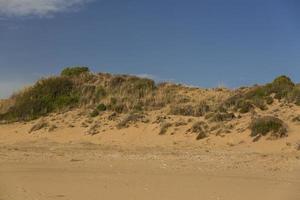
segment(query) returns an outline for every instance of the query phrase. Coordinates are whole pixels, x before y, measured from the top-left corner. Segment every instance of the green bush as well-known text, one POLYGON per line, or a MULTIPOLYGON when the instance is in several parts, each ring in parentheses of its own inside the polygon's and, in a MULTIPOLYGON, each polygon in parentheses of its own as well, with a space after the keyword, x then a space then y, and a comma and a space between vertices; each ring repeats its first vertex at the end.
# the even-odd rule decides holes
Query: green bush
POLYGON ((288 94, 288 99, 289 101, 294 103, 299 106, 300 106, 300 87, 298 86, 296 87, 294 87, 292 91, 288 94))
POLYGON ((15 103, 13 107, 2 117, 12 120, 30 120, 46 114, 55 110, 61 109, 65 107, 73 106, 77 104, 79 100, 79 96, 74 87, 72 80, 66 77, 50 77, 52 78, 43 79, 39 81, 32 87, 23 92, 16 95, 15 103))
POLYGON ((74 76, 78 76, 83 73, 86 73, 90 71, 88 67, 83 67, 77 66, 79 67, 70 67, 63 69, 63 71, 61 73, 62 76, 67 76, 69 77, 74 76))
POLYGON ((272 93, 275 93, 275 98, 280 99, 286 97, 287 97, 288 93, 293 89, 295 85, 291 80, 289 77, 285 76, 280 76, 273 81, 271 85, 271 89, 272 93))
POLYGON ((97 106, 97 110, 100 111, 106 111, 107 108, 105 104, 100 104, 97 106))
POLYGON ((251 130, 251 135, 252 137, 261 136, 259 135, 264 136, 271 132, 272 135, 271 136, 276 138, 283 137, 287 135, 287 130, 286 126, 283 121, 275 117, 270 116, 266 116, 264 117, 257 118, 252 121, 250 126, 251 130))

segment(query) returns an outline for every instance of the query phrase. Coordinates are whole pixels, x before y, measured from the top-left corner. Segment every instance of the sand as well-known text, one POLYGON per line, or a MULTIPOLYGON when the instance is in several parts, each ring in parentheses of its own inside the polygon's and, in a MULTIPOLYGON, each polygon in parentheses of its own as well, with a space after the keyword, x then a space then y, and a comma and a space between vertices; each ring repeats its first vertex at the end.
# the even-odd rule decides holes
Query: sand
MULTIPOLYGON (((48 127, 29 134, 29 130, 40 120, 24 123, 0 124, 0 200, 37 200, 60 199, 64 200, 101 199, 109 200, 118 199, 130 200, 135 199, 141 200, 154 199, 171 200, 182 199, 227 200, 300 200, 300 152, 298 148, 300 139, 299 124, 289 122, 289 137, 273 140, 262 139, 254 143, 246 126, 249 122, 249 117, 245 116, 237 121, 229 122, 238 124, 230 134, 212 135, 202 140, 197 141, 194 134, 186 134, 186 130, 192 123, 182 127, 171 127, 165 135, 158 135, 160 125, 153 123, 156 116, 149 114, 150 122, 146 123, 138 122, 122 129, 115 128, 116 122, 110 122, 102 119, 98 134, 92 136, 87 134, 89 127, 83 127, 82 122, 87 120, 78 116, 80 112, 71 112, 47 117, 43 120, 57 125, 56 130, 49 132, 48 127), (242 132, 236 130, 244 128, 242 132)), ((175 116, 169 120, 175 122, 184 118, 175 116)))

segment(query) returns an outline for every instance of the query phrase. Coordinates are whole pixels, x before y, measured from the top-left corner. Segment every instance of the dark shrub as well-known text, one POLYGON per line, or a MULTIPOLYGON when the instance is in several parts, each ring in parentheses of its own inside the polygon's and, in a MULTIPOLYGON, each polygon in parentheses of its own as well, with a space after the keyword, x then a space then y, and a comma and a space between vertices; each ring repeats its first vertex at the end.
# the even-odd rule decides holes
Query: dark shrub
POLYGON ((87 67, 81 67, 77 66, 79 67, 70 67, 63 69, 63 71, 61 73, 62 76, 79 76, 81 74, 89 72, 89 68, 87 67))
POLYGON ((100 111, 106 111, 107 108, 105 104, 100 104, 97 106, 97 110, 100 111))
POLYGON ((250 126, 251 130, 251 136, 254 137, 261 135, 264 136, 268 134, 269 133, 271 133, 271 136, 275 138, 279 138, 282 137, 287 136, 287 130, 286 126, 283 121, 275 117, 270 116, 267 116, 263 117, 257 118, 253 120, 250 126))
POLYGON ((28 120, 36 118, 47 113, 67 107, 73 106, 77 104, 79 100, 78 94, 77 94, 72 81, 65 77, 53 77, 51 78, 43 79, 39 81, 32 87, 16 96, 15 104, 4 117, 8 118, 11 120, 28 120))
POLYGON ((251 105, 250 101, 244 100, 240 100, 237 105, 236 107, 238 108, 240 113, 247 113, 254 108, 252 104, 251 105))
POLYGON ((221 113, 217 112, 219 113, 215 113, 211 119, 211 120, 216 122, 229 121, 233 120, 235 117, 234 113, 221 113))

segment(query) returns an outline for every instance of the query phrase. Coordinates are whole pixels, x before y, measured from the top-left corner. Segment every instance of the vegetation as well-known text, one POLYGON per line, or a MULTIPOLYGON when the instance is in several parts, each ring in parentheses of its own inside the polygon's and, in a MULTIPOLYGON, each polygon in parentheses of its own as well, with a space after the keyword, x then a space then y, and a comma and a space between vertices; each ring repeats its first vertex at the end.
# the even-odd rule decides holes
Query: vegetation
POLYGON ((161 125, 159 135, 164 135, 172 125, 171 123, 167 122, 163 122, 161 125))
POLYGON ((144 117, 143 115, 134 113, 131 113, 129 114, 122 120, 117 124, 117 128, 119 129, 128 127, 129 123, 136 122, 139 120, 143 119, 144 117))
POLYGON ((175 115, 192 116, 198 117, 202 116, 210 110, 209 106, 204 102, 202 102, 200 103, 195 105, 187 104, 181 105, 183 104, 175 105, 171 105, 170 110, 170 114, 175 115))
POLYGON ((66 77, 50 77, 52 78, 43 79, 39 81, 33 86, 20 93, 15 96, 15 104, 11 107, 7 113, 1 115, 0 118, 8 120, 30 120, 57 110, 67 107, 71 107, 76 105, 79 100, 79 96, 75 88, 72 80, 66 77))
POLYGON ((286 126, 283 121, 275 117, 270 116, 267 116, 263 117, 257 118, 253 120, 250 127, 251 129, 251 135, 252 137, 261 136, 265 136, 269 133, 271 133, 271 137, 278 138, 279 138, 283 137, 287 135, 287 130, 286 126))
POLYGON ((239 91, 234 95, 229 98, 223 103, 225 107, 229 108, 232 107, 242 113, 246 113, 255 108, 255 107, 262 110, 266 110, 268 105, 272 104, 274 101, 273 97, 279 100, 284 100, 300 105, 300 88, 292 82, 290 78, 286 76, 279 76, 270 83, 265 85, 252 87, 245 90, 239 91))
POLYGON ((65 76, 69 77, 78 76, 84 73, 86 73, 90 71, 88 67, 83 67, 77 66, 79 67, 69 67, 62 70, 61 75, 61 76, 65 76))
POLYGON ((196 140, 198 140, 206 138, 208 136, 207 131, 208 133, 208 128, 209 128, 207 124, 204 122, 201 121, 199 122, 194 123, 191 129, 192 134, 193 133, 196 133, 197 135, 196 140))

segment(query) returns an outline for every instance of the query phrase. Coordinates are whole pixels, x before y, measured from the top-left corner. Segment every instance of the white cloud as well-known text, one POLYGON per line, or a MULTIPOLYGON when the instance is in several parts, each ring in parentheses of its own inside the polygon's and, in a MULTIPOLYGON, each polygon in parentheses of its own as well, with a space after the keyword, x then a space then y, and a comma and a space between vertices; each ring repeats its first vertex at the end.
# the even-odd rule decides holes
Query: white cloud
POLYGON ((45 17, 53 14, 58 12, 62 12, 66 11, 75 10, 79 8, 86 3, 87 3, 93 0, 0 0, 0 15, 7 16, 36 16, 45 17))

